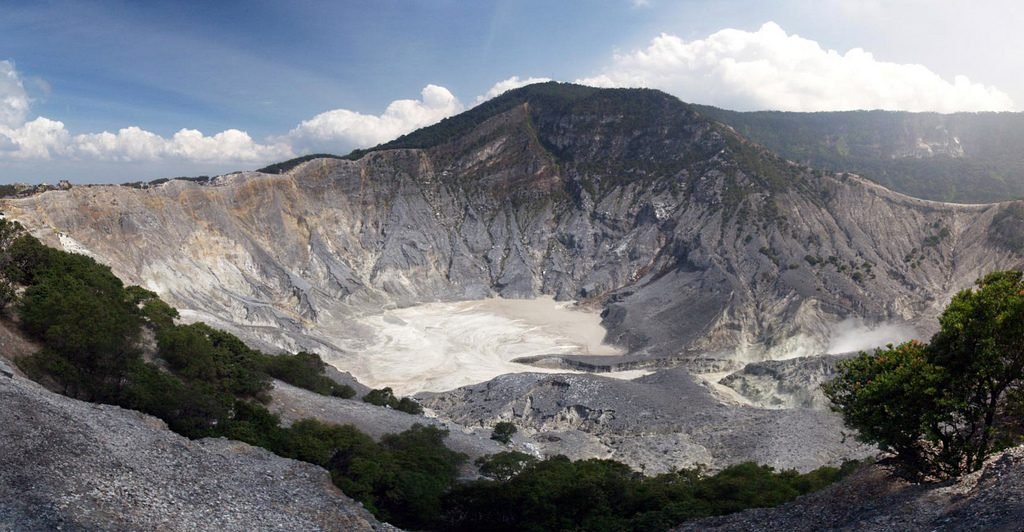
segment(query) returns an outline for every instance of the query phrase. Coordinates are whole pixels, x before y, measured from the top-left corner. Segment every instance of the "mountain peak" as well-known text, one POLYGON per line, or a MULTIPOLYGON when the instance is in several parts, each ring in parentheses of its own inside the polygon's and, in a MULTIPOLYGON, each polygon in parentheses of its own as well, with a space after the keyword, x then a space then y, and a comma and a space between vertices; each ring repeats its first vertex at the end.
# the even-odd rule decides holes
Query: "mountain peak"
POLYGON ((489 119, 524 104, 531 110, 531 115, 550 114, 563 115, 584 112, 615 115, 640 113, 638 117, 655 118, 651 112, 658 108, 673 107, 680 111, 689 108, 677 99, 663 92, 651 89, 603 89, 574 84, 551 81, 529 85, 508 91, 461 114, 446 118, 436 124, 409 133, 394 140, 369 149, 353 151, 347 158, 357 159, 370 152, 391 149, 429 149, 451 141, 468 133, 489 119))

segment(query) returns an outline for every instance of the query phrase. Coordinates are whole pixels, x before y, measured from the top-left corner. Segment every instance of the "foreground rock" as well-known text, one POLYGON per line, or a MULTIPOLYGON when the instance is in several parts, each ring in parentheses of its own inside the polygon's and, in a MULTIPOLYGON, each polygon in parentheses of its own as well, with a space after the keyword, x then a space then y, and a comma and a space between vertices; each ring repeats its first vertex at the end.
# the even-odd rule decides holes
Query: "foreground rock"
POLYGON ((729 516, 708 519, 684 525, 677 531, 757 531, 764 530, 811 531, 836 531, 841 530, 874 531, 933 530, 954 531, 1020 531, 1024 525, 1024 447, 1015 447, 990 458, 982 469, 957 481, 934 485, 913 484, 892 478, 884 467, 875 465, 858 472, 836 485, 777 508, 753 510, 729 516))
POLYGON ((614 459, 651 474, 703 464, 713 469, 744 461, 753 461, 779 468, 807 471, 826 464, 838 464, 844 459, 868 456, 874 451, 844 436, 840 420, 832 413, 807 409, 773 410, 722 404, 683 369, 675 367, 630 382, 583 374, 559 375, 527 374, 504 375, 489 382, 439 394, 420 394, 421 401, 441 417, 466 426, 491 427, 499 421, 512 421, 543 455, 563 454, 575 459, 598 457, 614 459))
POLYGON ((297 461, 285 459, 246 444, 223 439, 191 441, 170 432, 155 418, 111 406, 90 404, 56 395, 27 380, 0 374, 0 530, 207 530, 230 531, 273 530, 391 530, 391 526, 379 524, 366 510, 336 489, 323 469, 297 461))

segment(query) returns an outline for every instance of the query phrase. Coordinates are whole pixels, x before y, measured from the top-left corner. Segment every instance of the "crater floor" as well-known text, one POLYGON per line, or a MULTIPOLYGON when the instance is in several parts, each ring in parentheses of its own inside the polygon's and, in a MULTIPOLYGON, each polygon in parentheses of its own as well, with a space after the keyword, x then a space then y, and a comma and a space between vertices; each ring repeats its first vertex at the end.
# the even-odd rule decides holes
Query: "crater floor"
MULTIPOLYGON (((565 369, 547 368, 514 362, 517 358, 578 354, 598 356, 616 356, 624 353, 619 349, 602 343, 605 331, 596 312, 580 309, 568 302, 558 302, 550 297, 520 300, 496 298, 459 302, 430 303, 392 310, 358 319, 358 327, 351 327, 348 334, 358 330, 362 336, 341 343, 350 354, 325 356, 326 361, 344 371, 348 371, 362 383, 375 388, 390 386, 398 395, 409 395, 424 391, 439 392, 486 381, 503 374, 527 372, 567 373, 565 369)), ((644 371, 623 371, 603 374, 612 377, 632 379, 649 373, 644 371)), ((333 331, 332 336, 346 336, 345 331, 333 331)))

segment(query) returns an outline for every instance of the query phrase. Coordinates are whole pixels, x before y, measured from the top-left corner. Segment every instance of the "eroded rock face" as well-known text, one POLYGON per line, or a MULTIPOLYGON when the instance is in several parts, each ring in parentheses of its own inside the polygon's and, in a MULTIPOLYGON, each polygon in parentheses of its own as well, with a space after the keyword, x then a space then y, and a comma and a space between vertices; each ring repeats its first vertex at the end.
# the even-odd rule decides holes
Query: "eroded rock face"
POLYGON ((239 442, 222 439, 189 440, 168 431, 158 419, 112 406, 90 404, 56 395, 25 379, 0 375, 0 518, 0 529, 9 530, 304 530, 394 530, 377 522, 365 509, 333 487, 327 471, 309 464, 283 458, 239 442))

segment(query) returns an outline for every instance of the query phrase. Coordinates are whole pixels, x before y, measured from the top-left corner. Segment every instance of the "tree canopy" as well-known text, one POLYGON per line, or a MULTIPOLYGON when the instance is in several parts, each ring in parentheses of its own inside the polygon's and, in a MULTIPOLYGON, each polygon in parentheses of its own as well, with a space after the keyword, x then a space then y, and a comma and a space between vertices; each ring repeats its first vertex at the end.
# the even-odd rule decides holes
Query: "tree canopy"
POLYGON ((914 341, 877 350, 874 354, 863 353, 840 364, 837 378, 824 386, 825 393, 848 426, 857 429, 860 439, 893 454, 902 472, 914 478, 955 476, 980 468, 986 456, 997 450, 1021 441, 1024 434, 1024 306, 1024 274, 1019 271, 994 272, 977 281, 976 288, 963 290, 954 297, 939 319, 941 328, 928 345, 914 341))

